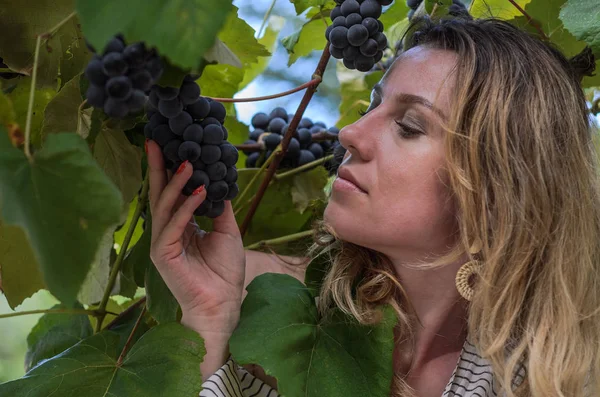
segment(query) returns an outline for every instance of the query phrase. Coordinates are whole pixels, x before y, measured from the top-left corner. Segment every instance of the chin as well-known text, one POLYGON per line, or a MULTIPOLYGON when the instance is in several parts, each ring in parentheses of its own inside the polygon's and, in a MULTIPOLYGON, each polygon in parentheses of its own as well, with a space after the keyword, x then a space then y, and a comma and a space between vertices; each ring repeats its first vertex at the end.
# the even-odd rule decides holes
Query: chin
POLYGON ((365 216, 358 211, 346 207, 330 200, 324 212, 323 218, 324 222, 330 227, 338 238, 351 243, 367 247, 371 245, 369 241, 369 231, 365 226, 368 224, 366 219, 361 219, 365 216))

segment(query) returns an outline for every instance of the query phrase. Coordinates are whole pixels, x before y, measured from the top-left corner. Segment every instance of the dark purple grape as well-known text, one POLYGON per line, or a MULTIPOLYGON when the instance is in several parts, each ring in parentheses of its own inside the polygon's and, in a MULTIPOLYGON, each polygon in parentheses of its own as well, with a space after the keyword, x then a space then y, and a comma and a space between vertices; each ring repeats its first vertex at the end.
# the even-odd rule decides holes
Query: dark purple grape
POLYGON ((328 128, 327 127, 325 123, 321 121, 318 121, 314 123, 315 126, 319 126, 323 128, 324 129, 328 128))
POLYGON ((204 151, 202 147, 197 143, 192 141, 185 141, 179 145, 178 155, 181 161, 187 161, 193 162, 199 159, 201 155, 204 151))
POLYGON ((260 155, 260 153, 259 152, 256 152, 249 154, 246 160, 246 167, 249 168, 255 168, 256 166, 257 160, 259 159, 260 155))
POLYGON ((354 25, 348 30, 347 35, 347 42, 354 46, 360 46, 369 39, 369 33, 366 27, 361 24, 359 25, 354 25))
POLYGON ((302 118, 298 126, 298 128, 311 128, 313 125, 313 123, 311 119, 307 118, 302 118))
POLYGON ((386 37, 383 33, 377 32, 373 38, 376 41, 377 45, 377 49, 381 51, 385 50, 387 47, 388 42, 386 37))
POLYGON ((206 167, 206 172, 209 177, 211 181, 219 181, 224 179, 227 173, 227 167, 222 161, 218 161, 212 164, 211 164, 206 167))
POLYGON ((223 180, 229 184, 235 183, 237 181, 238 177, 238 173, 236 168, 234 167, 228 167, 226 176, 225 177, 223 180))
MULTIPOLYGON (((267 130, 272 133, 281 134, 284 127, 287 124, 285 120, 281 118, 277 117, 272 119, 269 123, 267 130)), ((286 116, 287 118, 287 113, 286 116)))
POLYGON ((333 21, 332 25, 334 28, 339 26, 344 27, 346 27, 346 18, 343 16, 337 16, 333 21))
POLYGON ((377 23, 378 21, 379 28, 379 32, 383 32, 384 30, 384 25, 382 21, 378 20, 377 23))
POLYGON ((194 123, 186 127, 186 128, 183 133, 183 137, 185 141, 192 141, 201 144, 203 139, 203 127, 196 123, 194 123))
POLYGON ((172 100, 178 97, 179 91, 179 89, 174 87, 169 87, 155 86, 154 90, 155 90, 160 100, 172 100))
POLYGON ((189 196, 196 189, 201 186, 210 187, 210 180, 208 176, 205 171, 199 170, 194 170, 191 176, 188 180, 182 191, 184 195, 189 196))
POLYGON ((345 59, 343 59, 343 63, 345 67, 352 70, 352 69, 356 69, 355 66, 355 64, 353 60, 345 59))
POLYGON ((302 149, 300 152, 298 160, 298 166, 301 166, 309 163, 316 160, 315 157, 311 151, 302 149))
POLYGON ((220 123, 224 123, 226 115, 226 110, 223 104, 219 102, 215 101, 211 101, 213 102, 210 102, 210 108, 209 117, 213 117, 219 121, 220 123))
POLYGON ((150 125, 150 123, 146 123, 144 127, 144 134, 145 138, 150 139, 152 139, 152 129, 150 125))
POLYGON ((175 117, 181 113, 183 109, 183 105, 179 99, 177 98, 170 100, 160 100, 158 105, 158 109, 161 114, 167 118, 171 118, 175 117))
POLYGON ((340 48, 335 47, 333 44, 330 44, 329 47, 330 54, 336 59, 343 59, 344 52, 345 51, 340 48))
POLYGON ((117 52, 111 52, 103 57, 103 72, 108 76, 119 76, 124 74, 127 72, 128 68, 127 64, 123 58, 122 54, 117 52))
POLYGON ((364 18, 371 17, 377 19, 381 16, 382 12, 382 7, 377 0, 365 0, 360 6, 360 13, 364 18))
POLYGON ((199 159, 193 162, 192 163, 194 170, 201 170, 205 171, 207 166, 203 161, 199 159))
POLYGON ((298 139, 301 146, 302 147, 307 147, 312 141, 312 136, 309 129, 300 129, 297 131, 298 135, 298 139))
POLYGON ((159 113, 155 113, 149 120, 149 124, 150 124, 152 129, 153 129, 162 124, 168 124, 169 119, 163 116, 159 113))
POLYGON ((358 71, 365 72, 369 71, 373 67, 375 62, 373 57, 367 57, 361 54, 356 60, 355 62, 355 66, 358 71))
POLYGON ((216 125, 221 126, 221 124, 216 118, 212 117, 206 117, 201 123, 201 125, 205 128, 209 125, 213 124, 216 125))
POLYGON ((228 194, 225 196, 224 200, 231 200, 235 198, 238 194, 239 192, 239 188, 237 184, 235 183, 228 185, 228 194))
POLYGON ((265 130, 266 130, 269 124, 269 117, 266 113, 260 112, 255 114, 252 118, 251 123, 254 128, 259 128, 265 130))
POLYGON ((163 72, 163 67, 161 59, 157 57, 154 58, 149 60, 148 60, 145 66, 145 69, 149 71, 154 81, 156 81, 159 79, 163 72))
POLYGON ((180 138, 172 132, 168 125, 164 124, 153 129, 152 134, 152 139, 158 143, 162 148, 171 140, 180 138))
POLYGON ((180 145, 184 142, 179 139, 173 139, 166 144, 163 149, 163 154, 169 159, 174 162, 180 162, 181 160, 179 156, 179 151, 180 145))
POLYGON ((337 127, 333 126, 331 127, 327 130, 329 134, 338 135, 340 130, 337 127))
POLYGON ((200 95, 200 87, 194 82, 186 82, 184 81, 179 92, 179 97, 184 105, 190 105, 196 102, 200 95))
POLYGON ((383 6, 387 6, 391 4, 392 4, 393 0, 378 0, 381 5, 383 6))
MULTIPOLYGON (((349 29, 343 26, 336 26, 331 32, 329 39, 330 43, 335 47, 342 49, 347 46, 349 42, 348 38, 349 34, 349 29)), ((363 26, 361 25, 354 25, 357 26, 363 26)))
POLYGON ((334 27, 333 25, 329 25, 326 29, 325 34, 326 40, 330 40, 329 39, 330 34, 334 27))
POLYGON ((135 113, 143 110, 146 100, 146 96, 144 92, 138 89, 134 89, 130 97, 126 101, 129 108, 129 113, 135 113))
POLYGON ((424 0, 406 0, 406 4, 409 8, 414 9, 418 8, 418 7, 421 3, 424 0))
POLYGON ((193 120, 189 113, 185 111, 181 111, 176 117, 169 118, 169 125, 174 134, 183 135, 185 129, 193 123, 193 120))
POLYGON ((201 156, 201 160, 206 164, 209 165, 218 161, 221 157, 221 151, 219 146, 215 145, 203 145, 202 150, 201 156))
POLYGON ((145 92, 151 89, 152 85, 152 77, 149 72, 145 69, 140 69, 129 74, 132 84, 134 88, 139 89, 145 92))
POLYGON ((375 56, 374 58, 374 62, 376 63, 380 61, 382 59, 383 55, 383 51, 378 51, 375 56))
POLYGON ((145 46, 143 42, 139 42, 127 46, 123 51, 123 56, 125 60, 131 68, 139 68, 143 66, 145 61, 145 57, 146 51, 145 46))
POLYGON ((359 47, 351 46, 351 45, 344 48, 343 53, 343 58, 351 60, 355 60, 360 53, 359 47))
POLYGON ((222 215, 224 211, 225 205, 223 201, 217 201, 212 203, 212 206, 208 211, 205 216, 210 218, 212 219, 222 215))
POLYGON ((187 106, 187 110, 193 118, 194 120, 198 120, 203 119, 207 117, 210 111, 210 103, 204 97, 200 97, 197 101, 187 106))
POLYGON ((347 16, 353 13, 357 13, 361 10, 361 5, 355 0, 345 0, 341 5, 341 11, 343 16, 347 16))
POLYGON ((348 15, 346 18, 346 27, 349 28, 352 26, 357 24, 361 24, 363 20, 363 18, 360 14, 356 13, 355 13, 348 15))
POLYGON ((223 200, 227 196, 228 192, 228 184, 221 180, 214 182, 210 183, 207 189, 207 199, 208 199, 214 202, 223 200))
POLYGON ((278 146, 282 139, 282 136, 274 133, 272 133, 267 136, 264 139, 265 146, 270 150, 274 150, 278 146))
POLYGON ((368 39, 364 44, 360 46, 360 53, 366 57, 374 57, 378 50, 378 42, 373 39, 368 39))
MULTIPOLYGON (((244 144, 255 144, 258 142, 250 139, 244 142, 244 144)), ((243 153, 247 155, 247 156, 251 155, 254 151, 248 150, 243 150, 243 153)))
POLYGON ((249 133, 249 138, 257 142, 261 134, 265 132, 265 131, 259 128, 258 128, 249 133))
POLYGON ((90 61, 85 70, 85 76, 90 82, 99 86, 104 86, 107 80, 108 80, 108 76, 104 73, 102 60, 95 58, 90 61))
POLYGON ((299 155, 300 149, 300 144, 297 138, 292 137, 289 143, 286 153, 285 157, 287 158, 294 159, 299 155))
POLYGON ((362 21, 362 25, 366 27, 370 36, 372 36, 379 31, 379 25, 377 19, 369 17, 367 17, 362 21))
POLYGON ((154 108, 158 110, 158 108, 160 100, 154 90, 151 90, 150 94, 149 95, 149 102, 154 108))
POLYGON ((226 141, 228 140, 228 131, 226 127, 222 126, 223 134, 224 137, 223 140, 226 141))
POLYGON ((125 102, 114 98, 108 97, 104 104, 103 110, 109 117, 114 118, 124 118, 129 112, 129 108, 125 102))
POLYGON ((116 52, 119 53, 124 51, 125 45, 123 41, 119 38, 115 36, 107 43, 103 51, 104 55, 112 52, 116 52))
POLYGON ((200 205, 194 212, 194 215, 199 216, 205 216, 212 208, 212 202, 208 200, 204 200, 200 205))
POLYGON ((309 128, 309 130, 312 136, 313 135, 322 132, 325 128, 320 125, 315 124, 310 130, 309 128))
POLYGON ((221 161, 228 167, 232 167, 237 163, 239 156, 238 150, 232 144, 228 143, 224 143, 220 145, 221 153, 221 161))
POLYGON ((273 119, 279 118, 283 119, 286 123, 289 121, 287 111, 282 107, 276 107, 276 108, 272 110, 269 116, 270 121, 275 120, 273 119))
POLYGON ((332 21, 339 16, 342 16, 341 6, 337 6, 333 8, 330 14, 330 17, 332 21))
POLYGON ((128 77, 124 76, 117 76, 109 79, 106 85, 106 91, 108 96, 120 100, 126 100, 130 96, 132 92, 132 88, 131 81, 128 77))
POLYGON ((203 139, 203 144, 216 145, 220 145, 223 140, 224 136, 222 127, 218 124, 210 124, 204 127, 203 139))
POLYGON ((312 143, 308 148, 309 151, 314 155, 315 159, 318 159, 323 157, 324 153, 322 146, 318 143, 312 143))
POLYGON ((99 108, 103 108, 106 97, 104 86, 98 86, 92 83, 88 87, 86 94, 86 98, 88 103, 93 106, 99 108))

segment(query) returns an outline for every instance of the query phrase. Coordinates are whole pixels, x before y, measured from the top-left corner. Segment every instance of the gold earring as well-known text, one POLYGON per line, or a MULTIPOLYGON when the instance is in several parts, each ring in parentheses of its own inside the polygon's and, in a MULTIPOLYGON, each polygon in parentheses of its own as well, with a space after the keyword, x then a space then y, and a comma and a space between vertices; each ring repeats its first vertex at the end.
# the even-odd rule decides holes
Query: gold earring
POLYGON ((472 277, 474 280, 481 271, 482 263, 476 260, 472 260, 464 264, 460 267, 458 271, 455 279, 456 287, 461 296, 468 301, 472 300, 474 292, 474 287, 470 284, 475 282, 475 280, 471 281, 472 277))

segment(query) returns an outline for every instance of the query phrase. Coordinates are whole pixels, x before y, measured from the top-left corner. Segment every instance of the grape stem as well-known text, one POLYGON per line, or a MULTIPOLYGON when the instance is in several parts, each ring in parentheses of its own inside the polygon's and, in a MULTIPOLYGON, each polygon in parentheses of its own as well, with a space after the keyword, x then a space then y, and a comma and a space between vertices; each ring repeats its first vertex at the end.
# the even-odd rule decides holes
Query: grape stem
POLYGON ((544 40, 548 41, 550 40, 548 36, 545 33, 539 23, 532 18, 522 7, 513 0, 509 0, 510 3, 516 8, 528 19, 528 23, 532 25, 535 29, 539 31, 540 34, 544 40))
MULTIPOLYGON (((147 170, 143 183, 142 190, 138 198, 137 205, 130 224, 117 257, 111 269, 108 283, 98 309, 102 312, 106 309, 107 304, 119 273, 120 268, 140 217, 146 206, 149 188, 149 173, 147 170)), ((104 319, 103 315, 97 321, 95 332, 99 332, 102 328, 102 323, 104 319)))
POLYGON ((283 97, 311 87, 317 86, 321 81, 322 79, 319 75, 311 80, 297 87, 287 91, 281 93, 265 96, 260 97, 240 98, 223 98, 205 97, 216 101, 226 103, 254 102, 268 100, 283 97))
POLYGON ((244 236, 249 227, 251 221, 270 183, 274 176, 276 171, 288 148, 291 139, 298 126, 301 119, 317 88, 321 81, 331 55, 329 51, 329 43, 327 43, 313 75, 313 81, 317 81, 307 89, 297 110, 288 127, 288 129, 281 143, 281 151, 273 153, 274 159, 268 167, 267 172, 257 192, 249 210, 241 226, 240 231, 241 235, 244 236))
MULTIPOLYGON (((266 147, 261 143, 256 143, 254 144, 243 144, 233 145, 239 150, 252 152, 265 151, 266 147)), ((338 136, 334 134, 331 134, 327 132, 321 132, 312 135, 312 141, 315 142, 338 140, 338 136)))
POLYGON ((312 235, 314 231, 309 230, 289 235, 268 240, 263 240, 250 245, 245 247, 245 249, 252 250, 269 247, 275 245, 279 245, 288 243, 293 242, 312 235))
POLYGON ((117 361, 116 366, 119 367, 122 365, 123 358, 124 358, 131 345, 133 337, 146 311, 146 305, 144 305, 140 314, 123 348, 117 361))
POLYGON ((98 309, 42 309, 44 310, 39 310, 23 311, 4 314, 0 314, 0 319, 25 315, 38 314, 85 314, 90 315, 96 317, 107 314, 118 316, 119 314, 107 311, 102 312, 98 309))
POLYGON ((106 329, 110 329, 122 318, 128 314, 133 311, 138 307, 146 302, 146 296, 142 296, 138 301, 134 303, 125 310, 119 314, 118 314, 116 318, 111 321, 105 328, 106 329))
POLYGON ((274 175, 274 180, 279 181, 302 172, 313 168, 333 159, 334 155, 333 154, 321 158, 303 165, 288 171, 274 175))

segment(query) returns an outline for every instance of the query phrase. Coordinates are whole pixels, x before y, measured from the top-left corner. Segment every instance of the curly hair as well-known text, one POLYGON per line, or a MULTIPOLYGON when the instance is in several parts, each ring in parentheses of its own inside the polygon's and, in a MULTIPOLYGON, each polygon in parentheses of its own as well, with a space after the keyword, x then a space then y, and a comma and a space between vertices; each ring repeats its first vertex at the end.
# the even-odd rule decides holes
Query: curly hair
MULTIPOLYGON (((458 55, 453 75, 456 82, 450 121, 445 126, 446 171, 449 177, 451 198, 455 204, 460 241, 448 254, 423 268, 432 269, 451 262, 466 254, 472 259, 469 248, 476 244, 482 249, 476 255, 483 265, 468 312, 468 335, 483 356, 491 362, 495 377, 508 397, 584 396, 584 387, 589 395, 600 395, 600 198, 596 130, 591 121, 578 73, 559 50, 507 22, 491 18, 474 20, 456 18, 434 22, 430 20, 413 21, 406 39, 407 48, 421 46, 452 51, 458 55), (512 382, 521 365, 525 367, 527 376, 516 388, 512 382)), ((415 326, 410 303, 390 261, 380 253, 339 239, 322 220, 315 229, 317 238, 308 253, 314 255, 326 248, 331 256, 331 265, 323 281, 319 299, 320 311, 334 305, 364 324, 377 322, 378 306, 391 303, 398 316, 397 339, 412 340, 415 326)), ((395 374, 392 385, 392 396, 409 396, 413 394, 403 375, 395 374)))

